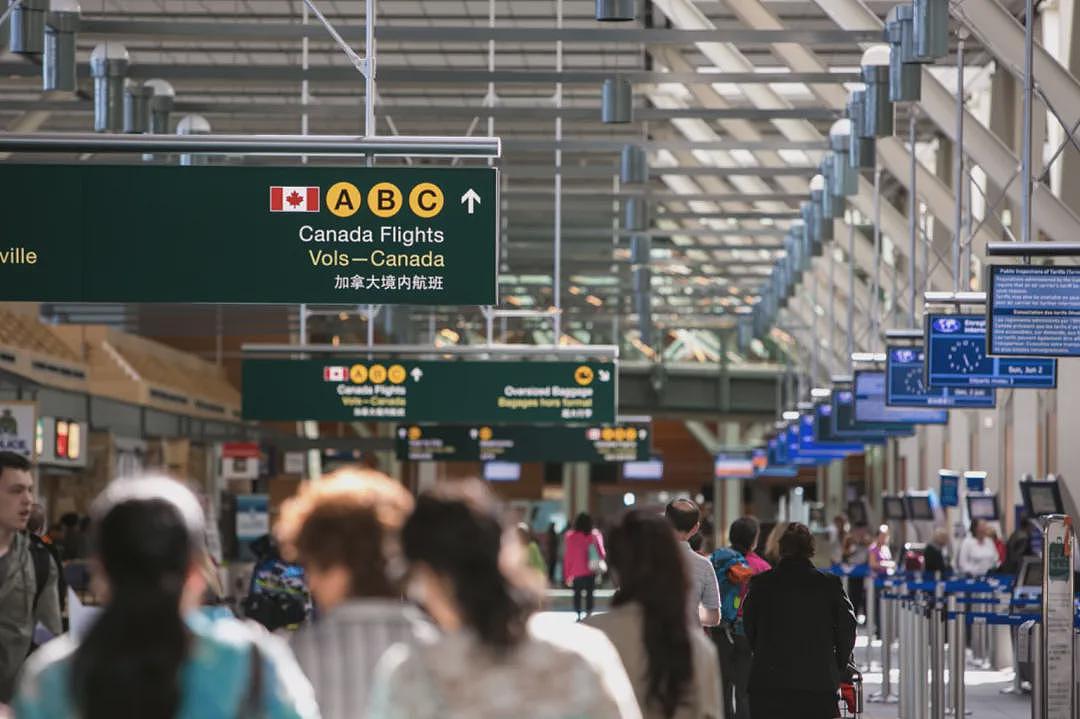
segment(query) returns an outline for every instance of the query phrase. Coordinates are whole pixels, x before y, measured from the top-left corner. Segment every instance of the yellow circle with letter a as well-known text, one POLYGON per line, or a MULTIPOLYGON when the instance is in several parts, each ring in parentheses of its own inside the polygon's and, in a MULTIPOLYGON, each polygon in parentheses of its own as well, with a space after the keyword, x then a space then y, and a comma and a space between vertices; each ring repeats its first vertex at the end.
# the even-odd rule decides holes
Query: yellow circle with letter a
POLYGON ((381 218, 388 218, 394 216, 403 207, 403 197, 399 188, 390 182, 381 182, 374 185, 369 191, 367 197, 367 203, 370 210, 373 214, 381 218))
POLYGON ((375 364, 370 367, 369 374, 370 381, 374 384, 381 384, 386 381, 388 372, 384 366, 379 364, 375 364))
POLYGON ((388 369, 388 377, 390 382, 394 384, 402 384, 407 377, 405 368, 401 365, 394 364, 388 369))
POLYGON ((594 378, 593 370, 589 367, 584 365, 579 367, 575 370, 574 379, 579 385, 584 386, 590 385, 594 378))
POLYGON ((410 192, 408 199, 411 211, 420 218, 430 218, 438 214, 444 206, 444 197, 440 188, 431 182, 418 183, 410 192))
POLYGON ((351 183, 345 181, 336 183, 330 187, 326 194, 326 207, 334 215, 340 217, 350 217, 360 209, 362 204, 362 196, 360 190, 351 183))
POLYGON ((479 438, 483 441, 489 441, 492 439, 493 433, 492 429, 489 427, 482 427, 479 432, 479 438))
POLYGON ((364 384, 368 379, 368 371, 365 365, 356 364, 350 368, 350 380, 355 384, 364 384))

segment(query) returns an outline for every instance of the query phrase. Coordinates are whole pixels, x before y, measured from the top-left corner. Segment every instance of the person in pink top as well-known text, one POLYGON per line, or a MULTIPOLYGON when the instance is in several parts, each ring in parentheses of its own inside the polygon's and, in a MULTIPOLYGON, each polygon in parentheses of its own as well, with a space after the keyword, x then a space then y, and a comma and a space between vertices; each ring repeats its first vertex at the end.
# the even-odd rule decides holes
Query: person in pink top
POLYGON ((594 605, 594 594, 599 567, 598 563, 606 559, 602 535, 593 526, 591 518, 587 513, 580 513, 575 520, 572 529, 566 533, 564 540, 563 575, 565 584, 573 589, 573 605, 579 621, 592 614, 594 605), (583 596, 585 612, 582 611, 583 596))

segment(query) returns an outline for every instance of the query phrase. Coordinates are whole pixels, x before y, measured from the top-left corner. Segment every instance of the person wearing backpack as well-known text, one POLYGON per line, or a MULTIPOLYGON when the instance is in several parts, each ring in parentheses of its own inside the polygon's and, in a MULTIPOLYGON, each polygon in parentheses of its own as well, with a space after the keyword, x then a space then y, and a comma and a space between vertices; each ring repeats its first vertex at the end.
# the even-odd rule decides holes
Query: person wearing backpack
POLYGON ((721 598, 721 623, 711 631, 720 658, 723 698, 726 716, 730 719, 750 719, 748 684, 751 661, 751 651, 742 620, 742 602, 747 593, 750 579, 755 575, 771 569, 770 565, 753 551, 759 539, 759 523, 753 516, 745 516, 734 521, 729 529, 729 547, 716 549, 710 558, 716 572, 721 598))
POLYGON ((10 702, 18 673, 32 647, 35 628, 40 624, 51 634, 60 634, 62 629, 58 587, 58 572, 47 549, 33 543, 26 532, 34 500, 34 483, 31 463, 26 457, 10 452, 0 452, 0 705, 10 702))
POLYGON ((20 677, 12 710, 21 719, 320 719, 314 693, 284 641, 253 625, 201 609, 205 585, 201 556, 205 550, 205 521, 199 501, 183 484, 165 477, 154 475, 113 481, 92 504, 94 586, 103 604, 97 618, 82 636, 64 635, 33 653, 20 677))

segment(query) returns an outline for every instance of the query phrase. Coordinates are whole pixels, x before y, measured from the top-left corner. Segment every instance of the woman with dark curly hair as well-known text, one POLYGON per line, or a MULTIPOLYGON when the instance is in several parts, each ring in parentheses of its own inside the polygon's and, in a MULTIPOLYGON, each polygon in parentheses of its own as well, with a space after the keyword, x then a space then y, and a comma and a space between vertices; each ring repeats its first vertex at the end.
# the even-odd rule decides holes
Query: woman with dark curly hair
POLYGON ((445 634, 439 640, 425 645, 393 647, 384 657, 377 672, 368 719, 603 719, 641 716, 625 673, 614 651, 600 632, 577 626, 579 643, 606 646, 609 658, 598 660, 539 636, 530 617, 538 596, 527 584, 536 578, 519 559, 517 543, 509 532, 504 546, 498 507, 483 482, 447 482, 420 496, 402 531, 402 548, 410 566, 409 594, 426 609, 445 634))
POLYGON ((690 629, 686 615, 688 579, 680 548, 668 522, 663 516, 635 509, 627 513, 609 535, 608 555, 618 588, 610 611, 587 619, 585 623, 601 630, 612 640, 627 670, 645 719, 721 719, 724 715, 721 698, 719 665, 715 648, 703 632, 690 629))

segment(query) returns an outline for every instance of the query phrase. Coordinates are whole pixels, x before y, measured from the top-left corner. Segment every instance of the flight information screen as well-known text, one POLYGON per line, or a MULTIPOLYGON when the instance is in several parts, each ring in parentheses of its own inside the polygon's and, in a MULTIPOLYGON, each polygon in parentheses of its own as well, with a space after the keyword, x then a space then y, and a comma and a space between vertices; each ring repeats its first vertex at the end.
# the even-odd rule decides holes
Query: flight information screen
POLYGON ((1043 358, 1026 359, 988 356, 986 349, 987 317, 980 315, 957 315, 929 314, 926 318, 926 379, 929 387, 1007 387, 1052 388, 1056 387, 1056 360, 1043 358))
POLYGON ((925 368, 925 353, 922 347, 891 346, 887 349, 886 378, 886 405, 895 407, 994 408, 996 403, 996 393, 994 389, 982 387, 940 387, 928 388, 924 382, 925 368))
POLYGON ((874 371, 860 371, 855 374, 854 390, 855 394, 855 419, 859 422, 884 425, 890 429, 895 424, 945 424, 948 420, 948 410, 901 407, 891 407, 886 404, 886 376, 884 372, 874 371))
POLYGON ((1024 356, 1080 356, 1080 267, 1012 265, 993 265, 988 268, 988 350, 991 355, 1024 356))

